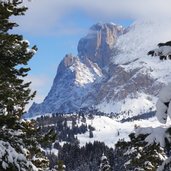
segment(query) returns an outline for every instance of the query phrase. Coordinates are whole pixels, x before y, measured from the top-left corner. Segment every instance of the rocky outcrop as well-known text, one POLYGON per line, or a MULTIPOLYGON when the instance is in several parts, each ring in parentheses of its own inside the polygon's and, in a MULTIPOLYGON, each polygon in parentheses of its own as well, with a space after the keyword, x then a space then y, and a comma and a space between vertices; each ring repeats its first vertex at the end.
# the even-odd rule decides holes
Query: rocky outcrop
POLYGON ((135 70, 125 71, 124 67, 123 67, 119 65, 111 64, 109 68, 109 72, 111 76, 102 84, 97 95, 97 105, 101 103, 102 101, 106 101, 107 103, 120 101, 127 98, 129 96, 131 96, 131 98, 135 98, 139 95, 138 94, 142 92, 146 94, 156 96, 163 85, 163 84, 157 81, 148 74, 142 74, 141 69, 142 68, 133 69, 135 70))
POLYGON ((110 58, 112 54, 113 47, 116 42, 119 35, 123 34, 124 30, 121 26, 118 26, 114 24, 108 24, 110 23, 102 24, 98 23, 98 24, 92 26, 87 36, 79 40, 78 47, 77 46, 78 52, 78 56, 82 58, 89 58, 92 62, 96 63, 101 67, 103 67, 109 64, 110 62, 110 58))

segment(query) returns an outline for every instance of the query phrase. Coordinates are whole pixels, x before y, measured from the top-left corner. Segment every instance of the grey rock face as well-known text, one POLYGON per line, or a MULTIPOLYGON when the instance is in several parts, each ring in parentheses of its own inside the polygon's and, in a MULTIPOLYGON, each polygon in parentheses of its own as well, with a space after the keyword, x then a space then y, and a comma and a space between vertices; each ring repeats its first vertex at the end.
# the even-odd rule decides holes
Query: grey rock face
POLYGON ((78 55, 82 58, 86 57, 90 59, 92 62, 96 63, 101 67, 103 67, 109 64, 110 63, 110 59, 112 52, 113 47, 116 42, 119 35, 123 34, 124 30, 121 26, 119 26, 112 24, 96 24, 91 27, 89 32, 87 36, 79 40, 78 47, 77 46, 78 51, 78 55))
POLYGON ((127 97, 131 95, 133 97, 131 98, 136 98, 137 94, 143 92, 143 93, 151 95, 156 96, 163 85, 164 84, 162 84, 158 82, 153 78, 149 75, 142 74, 141 69, 142 68, 138 68, 128 72, 129 71, 125 71, 124 68, 118 65, 117 66, 113 64, 114 65, 110 65, 109 70, 110 75, 111 75, 101 86, 98 94, 97 95, 97 104, 99 104, 103 101, 105 100, 108 103, 112 101, 120 101, 127 98, 127 97))

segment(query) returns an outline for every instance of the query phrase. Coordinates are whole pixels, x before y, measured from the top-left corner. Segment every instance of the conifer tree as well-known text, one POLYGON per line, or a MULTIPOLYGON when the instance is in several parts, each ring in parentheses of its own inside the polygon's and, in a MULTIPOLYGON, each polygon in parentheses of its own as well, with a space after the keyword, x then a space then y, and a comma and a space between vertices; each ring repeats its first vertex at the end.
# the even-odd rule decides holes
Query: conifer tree
POLYGON ((148 144, 145 139, 147 138, 149 134, 141 134, 137 135, 134 133, 129 134, 130 140, 131 141, 119 140, 115 146, 115 159, 116 157, 114 168, 115 166, 116 170, 129 171, 135 170, 149 171, 156 171, 158 167, 162 164, 163 161, 166 157, 165 151, 159 144, 154 141, 154 143, 152 144, 148 144))
POLYGON ((58 170, 56 171, 65 171, 65 167, 66 168, 63 162, 64 161, 58 160, 56 169, 58 170))
POLYGON ((111 171, 111 167, 107 158, 104 154, 103 154, 101 158, 100 168, 99 171, 111 171))
POLYGON ((89 129, 89 138, 93 138, 93 133, 92 129, 89 129))
POLYGON ((14 16, 24 15, 24 12, 28 9, 25 7, 20 5, 22 1, 16 0, 1 0, 0 3, 0 115, 3 115, 3 117, 0 117, 0 126, 1 128, 5 122, 11 128, 15 122, 14 121, 22 116, 23 112, 24 112, 25 106, 29 101, 31 99, 34 97, 35 93, 31 93, 30 87, 30 82, 25 83, 23 79, 27 74, 30 69, 27 65, 29 61, 37 50, 36 45, 29 49, 29 45, 28 41, 24 40, 22 35, 14 34, 10 34, 10 30, 18 26, 15 22, 11 22, 10 19, 13 15, 14 16))
MULTIPOLYGON (((158 100, 156 106, 156 115, 159 122, 165 124, 167 121, 168 115, 171 119, 171 91, 170 93, 171 87, 171 83, 167 83, 169 84, 161 89, 163 90, 160 91, 158 100)), ((170 171, 171 169, 171 153, 170 155, 171 147, 171 129, 170 127, 166 130, 165 135, 165 149, 167 156, 167 157, 159 167, 157 170, 158 171, 170 171)), ((148 55, 154 56, 158 56, 160 60, 167 60, 167 59, 171 60, 171 41, 170 41, 163 43, 159 43, 157 48, 148 52, 148 55)))
MULTIPOLYGON (((36 123, 32 121, 25 121, 21 119, 21 118, 24 113, 25 105, 35 96, 35 92, 31 93, 30 87, 30 82, 26 83, 23 79, 28 73, 30 69, 27 65, 29 61, 37 50, 36 46, 31 47, 30 49, 28 41, 24 40, 22 35, 13 34, 9 31, 18 26, 17 23, 11 21, 11 17, 23 15, 27 9, 27 8, 22 5, 22 1, 18 0, 0 0, 0 171, 41 171, 49 170, 48 167, 49 163, 48 159, 44 156, 44 152, 40 149, 40 142, 44 142, 45 140, 42 135, 40 137, 39 131, 36 126, 36 123)), ((49 131, 45 137, 49 140, 46 136, 49 136, 49 131)))

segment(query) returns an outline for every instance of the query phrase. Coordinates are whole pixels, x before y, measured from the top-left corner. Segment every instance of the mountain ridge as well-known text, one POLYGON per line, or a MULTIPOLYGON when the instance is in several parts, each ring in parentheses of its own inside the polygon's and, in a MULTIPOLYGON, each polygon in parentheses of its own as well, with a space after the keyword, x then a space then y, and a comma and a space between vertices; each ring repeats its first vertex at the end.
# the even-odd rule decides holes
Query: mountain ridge
POLYGON ((158 29, 158 23, 142 22, 138 21, 127 29, 110 23, 104 24, 97 24, 91 27, 89 33, 79 41, 77 49, 78 49, 78 56, 75 57, 68 53, 61 62, 58 68, 57 74, 55 78, 51 89, 44 101, 40 104, 33 104, 28 113, 28 116, 36 115, 40 114, 61 112, 68 113, 77 111, 84 107, 93 107, 108 113, 132 110, 132 115, 137 115, 143 112, 147 112, 155 109, 156 96, 161 88, 169 78, 168 73, 171 73, 171 69, 168 69, 171 62, 167 62, 167 66, 163 67, 162 62, 153 58, 147 57, 146 53, 159 42, 167 38, 158 31, 165 28, 160 24, 158 29), (153 36, 158 33, 158 37, 153 36))

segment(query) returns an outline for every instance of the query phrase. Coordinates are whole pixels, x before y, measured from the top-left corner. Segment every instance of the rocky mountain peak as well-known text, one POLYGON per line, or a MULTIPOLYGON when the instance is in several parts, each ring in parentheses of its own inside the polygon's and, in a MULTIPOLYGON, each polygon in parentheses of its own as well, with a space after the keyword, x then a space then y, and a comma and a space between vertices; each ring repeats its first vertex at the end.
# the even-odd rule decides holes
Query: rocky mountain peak
POLYGON ((72 66, 76 59, 76 57, 75 57, 71 54, 66 54, 63 60, 64 65, 65 67, 69 67, 72 66))
POLYGON ((69 68, 73 65, 75 64, 73 63, 77 63, 75 62, 79 60, 79 58, 75 56, 74 56, 71 54, 66 54, 62 61, 60 63, 58 67, 58 71, 56 72, 60 72, 61 69, 62 71, 69 68))
POLYGON ((160 89, 170 78, 171 72, 170 61, 164 62, 165 61, 160 62, 153 58, 151 58, 146 55, 149 50, 155 47, 162 37, 165 39, 161 30, 169 29, 167 39, 171 35, 170 33, 169 26, 146 23, 145 24, 140 22, 135 24, 125 31, 122 27, 111 23, 101 24, 99 23, 92 26, 86 36, 79 41, 78 46, 78 56, 74 56, 68 53, 61 62, 58 68, 56 77, 55 78, 51 89, 44 101, 40 104, 33 104, 28 113, 29 116, 56 112, 63 112, 65 113, 78 111, 82 108, 86 107, 88 108, 93 106, 101 111, 108 113, 112 112, 125 114, 122 116, 125 117, 128 113, 130 116, 140 114, 154 109, 156 97, 160 89))
POLYGON ((76 57, 71 54, 66 54, 62 61, 60 63, 57 70, 57 74, 55 78, 55 79, 59 79, 63 77, 62 76, 69 70, 69 66, 70 67, 75 63, 76 63, 77 60, 78 62, 78 57, 76 57))
POLYGON ((111 23, 106 23, 104 24, 98 23, 90 27, 89 33, 79 41, 77 49, 78 49, 78 56, 82 57, 80 58, 84 58, 87 57, 88 58, 95 63, 96 63, 101 67, 103 67, 109 64, 113 46, 116 42, 119 35, 123 34, 124 30, 122 27, 111 23))

